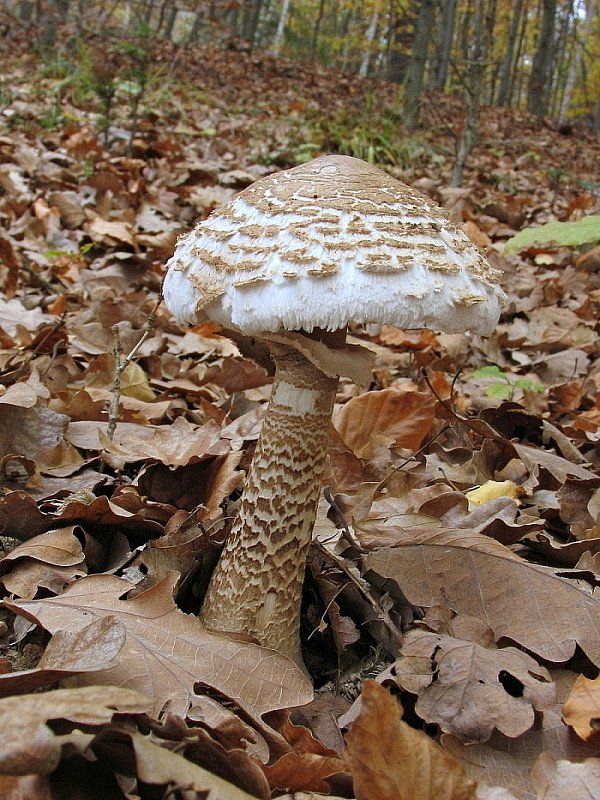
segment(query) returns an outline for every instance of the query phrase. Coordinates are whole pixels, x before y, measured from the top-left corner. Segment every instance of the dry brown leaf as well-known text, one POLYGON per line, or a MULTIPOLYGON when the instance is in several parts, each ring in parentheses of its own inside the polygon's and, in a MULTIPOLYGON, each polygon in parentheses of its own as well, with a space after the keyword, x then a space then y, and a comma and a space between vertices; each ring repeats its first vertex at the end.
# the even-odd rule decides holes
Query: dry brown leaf
POLYGON ((158 746, 140 734, 132 734, 131 739, 135 756, 137 778, 144 783, 169 787, 169 794, 194 791, 197 797, 201 796, 207 800, 255 800, 255 796, 248 793, 188 760, 179 754, 158 746))
POLYGON ((219 426, 212 420, 201 426, 194 425, 180 415, 171 426, 137 426, 133 434, 130 429, 123 433, 117 432, 112 442, 100 433, 100 441, 106 451, 115 455, 125 463, 147 459, 157 460, 169 466, 184 466, 215 456, 228 454, 230 447, 229 442, 221 438, 219 426))
POLYGON ((272 791, 278 794, 282 790, 293 792, 300 791, 313 791, 328 794, 330 789, 327 779, 333 775, 346 772, 347 768, 345 762, 338 757, 324 756, 314 753, 297 753, 293 752, 283 756, 273 764, 263 767, 266 776, 272 791))
POLYGON ((17 546, 0 561, 1 581, 9 592, 19 597, 33 599, 39 587, 47 588, 57 594, 71 581, 86 574, 83 551, 80 542, 74 534, 75 526, 69 526, 38 535, 17 546))
POLYGON ((537 800, 600 800, 600 758, 593 758, 587 759, 580 763, 574 763, 563 760, 557 760, 547 754, 542 754, 538 759, 532 772, 532 782, 537 792, 537 800))
POLYGON ((63 439, 70 418, 39 405, 30 408, 10 405, 3 406, 0 418, 0 455, 13 454, 25 456, 36 461, 41 471, 46 472, 51 471, 55 473, 60 468, 69 467, 73 472, 79 466, 83 464, 83 460, 77 451, 63 439))
POLYGON ((442 734, 441 741, 443 747, 454 756, 473 780, 490 785, 500 785, 509 789, 521 800, 536 800, 536 794, 531 785, 530 774, 539 753, 546 752, 557 759, 580 761, 598 754, 597 745, 578 739, 561 719, 561 705, 566 699, 575 679, 574 673, 563 670, 552 670, 551 674, 557 688, 558 699, 555 708, 544 712, 534 727, 516 739, 509 739, 496 731, 486 744, 464 744, 456 737, 450 734, 442 734))
POLYGON ((36 668, 28 670, 0 675, 0 697, 25 693, 58 681, 75 674, 106 669, 112 666, 125 641, 126 633, 124 625, 113 617, 104 617, 91 623, 76 634, 60 630, 51 638, 36 668))
POLYGON ((410 602, 417 606, 448 605, 455 611, 477 616, 487 621, 498 639, 505 636, 550 661, 565 662, 573 656, 577 642, 595 663, 600 664, 600 601, 583 584, 565 577, 566 570, 559 574, 553 569, 521 560, 501 544, 477 534, 466 531, 414 534, 392 548, 383 548, 366 556, 368 566, 383 576, 396 582, 410 602))
POLYGON ((47 400, 51 395, 50 391, 40 380, 37 370, 33 368, 31 373, 27 379, 16 383, 8 387, 5 393, 0 396, 0 403, 25 408, 31 408, 37 404, 40 400, 47 400))
POLYGON ((133 714, 139 714, 148 710, 151 700, 138 692, 112 686, 56 690, 48 693, 12 697, 0 699, 0 773, 18 775, 38 774, 42 775, 51 773, 59 762, 61 755, 61 742, 46 724, 50 720, 64 719, 82 725, 98 725, 110 722, 115 712, 133 714))
POLYGON ((414 729, 402 720, 402 708, 389 691, 374 681, 368 680, 364 683, 361 698, 361 712, 346 737, 347 747, 343 756, 351 770, 357 800, 475 800, 475 783, 468 778, 460 766, 432 740, 422 732, 414 729))
POLYGON ((345 444, 360 458, 368 458, 372 456, 381 436, 385 436, 385 441, 392 446, 417 450, 431 428, 434 418, 435 400, 431 394, 417 391, 402 391, 395 389, 385 389, 377 392, 368 392, 350 400, 334 416, 334 425, 345 444))
POLYGON ((115 221, 107 221, 96 215, 87 226, 89 234, 93 240, 100 243, 105 242, 109 244, 114 244, 121 242, 134 246, 136 244, 132 226, 128 223, 115 221))
POLYGON ((141 537, 157 536, 162 534, 163 526, 143 513, 132 513, 102 495, 83 502, 76 493, 67 497, 55 513, 45 514, 39 510, 31 497, 24 492, 16 491, 8 494, 0 500, 0 533, 22 539, 27 539, 41 532, 55 528, 61 523, 79 523, 83 525, 105 526, 134 532, 141 537))
POLYGON ((172 713, 184 715, 197 696, 193 687, 198 683, 210 686, 256 714, 284 707, 301 705, 312 699, 312 686, 296 665, 281 655, 253 644, 233 641, 224 636, 206 631, 197 618, 183 613, 175 605, 172 595, 178 576, 173 573, 169 577, 131 600, 119 599, 132 587, 128 582, 111 575, 93 575, 71 584, 60 597, 7 603, 12 610, 36 621, 51 632, 61 629, 77 633, 94 618, 113 616, 122 621, 127 630, 127 639, 116 666, 103 672, 74 679, 79 683, 117 685, 142 691, 153 698, 154 713, 158 715, 166 704, 172 713))
POLYGON ((600 677, 592 680, 581 674, 577 679, 566 702, 563 707, 563 718, 566 724, 572 727, 580 738, 586 740, 597 734, 600 729, 600 677))
POLYGON ((485 648, 476 643, 448 636, 417 630, 405 634, 400 657, 393 668, 400 687, 418 695, 415 711, 425 721, 438 724, 442 731, 453 733, 464 741, 487 741, 495 727, 509 737, 519 736, 531 727, 534 721, 534 711, 548 708, 553 704, 555 693, 548 671, 539 665, 529 656, 514 648, 494 649, 485 648))

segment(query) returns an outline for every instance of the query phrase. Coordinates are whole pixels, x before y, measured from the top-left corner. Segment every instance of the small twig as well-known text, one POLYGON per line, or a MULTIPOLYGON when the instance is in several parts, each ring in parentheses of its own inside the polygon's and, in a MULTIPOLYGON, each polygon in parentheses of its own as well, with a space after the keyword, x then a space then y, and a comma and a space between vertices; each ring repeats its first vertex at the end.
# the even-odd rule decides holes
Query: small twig
POLYGON ((162 301, 162 296, 159 296, 148 316, 142 336, 128 354, 123 359, 123 349, 117 324, 112 327, 115 337, 115 345, 113 351, 115 362, 115 369, 112 387, 112 398, 109 410, 109 420, 107 430, 107 437, 112 440, 115 432, 118 419, 121 395, 121 378, 123 373, 135 357, 144 343, 153 333, 156 314, 162 301))
MULTIPOLYGON (((433 386, 425 370, 423 368, 422 375, 429 389, 436 399, 451 416, 478 435, 504 444, 508 441, 506 438, 494 433, 490 430, 483 431, 482 426, 491 427, 486 423, 475 424, 478 420, 472 421, 466 417, 459 415, 449 403, 440 396, 433 386)), ((454 387, 454 380, 452 385, 454 387)))
POLYGON ((410 456, 398 464, 393 466, 387 476, 383 478, 377 486, 374 494, 378 494, 392 476, 401 469, 413 460, 425 450, 451 426, 445 425, 439 432, 429 439, 417 450, 410 456))
POLYGON ((331 507, 338 518, 341 525, 341 532, 343 537, 351 547, 355 548, 362 553, 366 552, 352 535, 347 521, 339 505, 332 495, 329 487, 324 487, 323 492, 324 497, 331 507))

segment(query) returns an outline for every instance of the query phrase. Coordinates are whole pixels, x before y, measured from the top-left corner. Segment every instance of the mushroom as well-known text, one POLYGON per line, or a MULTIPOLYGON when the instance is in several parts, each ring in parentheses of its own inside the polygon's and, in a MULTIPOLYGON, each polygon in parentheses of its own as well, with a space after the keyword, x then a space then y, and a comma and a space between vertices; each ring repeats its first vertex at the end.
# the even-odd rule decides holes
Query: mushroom
POLYGON ((264 177, 242 191, 179 240, 164 282, 164 301, 178 322, 196 324, 212 319, 235 337, 252 337, 267 347, 275 365, 273 390, 235 521, 211 580, 201 611, 202 622, 209 628, 252 635, 263 645, 285 654, 303 668, 299 636, 300 604, 306 557, 312 534, 326 456, 331 413, 340 375, 368 385, 371 375, 367 350, 345 342, 348 322, 383 322, 405 328, 432 328, 450 333, 470 331, 489 335, 498 320, 503 293, 498 284, 499 277, 467 237, 432 201, 370 164, 349 156, 323 156, 300 166, 264 177))

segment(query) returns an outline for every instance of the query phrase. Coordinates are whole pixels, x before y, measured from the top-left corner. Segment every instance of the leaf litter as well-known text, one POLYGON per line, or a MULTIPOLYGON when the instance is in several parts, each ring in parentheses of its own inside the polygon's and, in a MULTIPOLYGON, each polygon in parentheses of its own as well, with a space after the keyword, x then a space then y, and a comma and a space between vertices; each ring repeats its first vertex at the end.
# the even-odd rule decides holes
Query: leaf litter
POLYGON ((515 190, 484 179, 493 161, 484 143, 503 137, 505 112, 490 108, 482 116, 482 139, 462 190, 448 190, 456 110, 453 98, 439 98, 435 114, 445 121, 415 170, 393 166, 395 174, 441 200, 504 272, 509 301, 496 331, 489 339, 366 326, 350 333, 376 355, 370 391, 342 380, 334 416, 323 500, 307 572, 302 620, 304 647, 316 691, 289 661, 253 642, 203 630, 195 615, 232 517, 270 391, 269 363, 205 325, 183 332, 160 307, 152 329, 147 324, 159 291, 163 266, 179 234, 246 184, 295 158, 294 147, 311 132, 301 113, 360 102, 372 90, 389 106, 395 90, 293 64, 306 100, 289 99, 289 63, 267 56, 268 72, 250 55, 156 45, 159 57, 204 87, 201 103, 185 87, 147 114, 131 156, 118 136, 106 144, 92 115, 67 92, 62 102, 73 110, 60 127, 40 128, 41 96, 27 93, 37 68, 17 36, 0 56, 20 78, 20 124, 4 125, 0 141, 0 480, 1 582, 5 599, 0 615, 0 790, 6 797, 92 797, 92 784, 108 799, 186 790, 208 797, 507 798, 597 797, 599 781, 598 670, 600 663, 598 599, 600 532, 598 317, 600 293, 598 252, 584 244, 525 236, 522 250, 502 253, 514 231, 598 214, 598 201, 585 186, 600 152, 591 138, 580 145, 525 114, 511 121, 522 131, 493 162, 515 190), (546 161, 567 148, 572 177, 557 188, 528 155, 533 140, 546 161), (109 436, 117 357, 137 353, 121 374, 119 411, 109 436))

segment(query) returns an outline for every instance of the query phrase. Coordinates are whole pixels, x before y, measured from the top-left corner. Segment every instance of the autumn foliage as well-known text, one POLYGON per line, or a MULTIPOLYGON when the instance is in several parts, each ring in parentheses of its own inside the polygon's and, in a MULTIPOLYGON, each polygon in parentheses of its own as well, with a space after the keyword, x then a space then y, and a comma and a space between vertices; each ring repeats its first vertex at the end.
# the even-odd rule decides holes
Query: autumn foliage
POLYGON ((169 63, 178 81, 145 107, 128 153, 129 106, 117 96, 107 141, 93 102, 61 85, 60 120, 41 126, 58 79, 42 75, 21 41, 0 54, 18 92, 0 118, 0 533, 2 537, 0 638, 0 795, 12 800, 64 798, 119 800, 127 797, 308 798, 324 795, 364 800, 589 799, 599 795, 600 527, 598 318, 600 291, 598 247, 537 244, 503 257, 503 243, 523 227, 599 213, 591 178, 600 156, 598 141, 563 135, 529 116, 490 108, 482 116, 482 137, 462 189, 449 189, 457 107, 452 97, 435 103, 436 125, 418 162, 394 173, 441 202, 502 271, 509 302, 490 339, 366 326, 349 333, 375 354, 373 381, 368 391, 342 380, 334 412, 324 493, 306 573, 302 621, 304 652, 315 686, 286 658, 243 637, 229 638, 201 626, 196 615, 213 565, 228 531, 270 392, 271 375, 210 325, 182 331, 158 302, 163 268, 178 235, 243 186, 296 158, 299 131, 311 135, 305 110, 362 103, 372 90, 387 104, 394 91, 298 65, 305 94, 287 94, 289 62, 215 50, 204 73, 185 48, 169 63))

